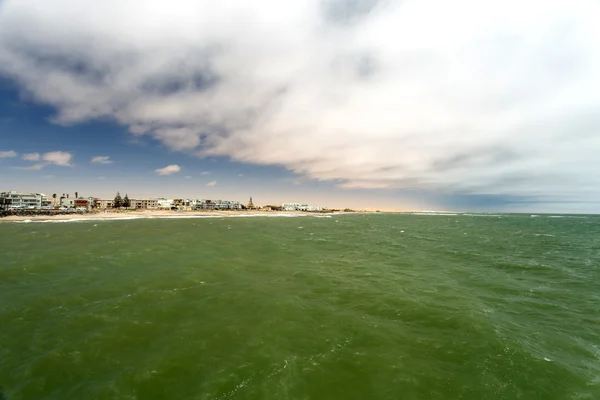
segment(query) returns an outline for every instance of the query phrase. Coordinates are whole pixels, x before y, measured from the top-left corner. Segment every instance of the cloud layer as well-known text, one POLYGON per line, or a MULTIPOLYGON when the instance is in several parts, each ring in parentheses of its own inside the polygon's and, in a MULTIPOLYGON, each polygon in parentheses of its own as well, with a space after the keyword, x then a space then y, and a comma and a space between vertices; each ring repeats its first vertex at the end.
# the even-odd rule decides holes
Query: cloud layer
MULTIPOLYGON (((265 1, 230 4, 206 1, 110 0, 94 3, 71 0, 5 0, 0 6, 0 73, 16 80, 30 97, 56 108, 55 122, 67 124, 108 117, 128 127, 133 135, 150 135, 176 150, 266 165, 281 165, 308 178, 333 181, 347 188, 398 188, 460 193, 563 198, 591 198, 599 194, 600 180, 600 116, 600 72, 600 4, 591 0, 562 1, 388 0, 318 0, 298 2, 265 1)), ((179 172, 174 164, 157 171, 166 171, 179 172)))

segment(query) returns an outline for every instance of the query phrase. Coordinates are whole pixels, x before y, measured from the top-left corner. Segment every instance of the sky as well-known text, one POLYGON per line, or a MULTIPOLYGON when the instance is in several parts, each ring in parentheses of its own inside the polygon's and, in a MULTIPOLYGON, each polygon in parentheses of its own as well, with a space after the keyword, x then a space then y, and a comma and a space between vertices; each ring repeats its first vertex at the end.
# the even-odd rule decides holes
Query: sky
POLYGON ((181 0, 0 0, 0 190, 79 194, 112 199, 118 190, 132 197, 187 197, 231 199, 246 202, 251 195, 258 204, 302 202, 329 207, 507 212, 600 212, 600 3, 595 0, 556 1, 386 0, 227 1, 181 0))

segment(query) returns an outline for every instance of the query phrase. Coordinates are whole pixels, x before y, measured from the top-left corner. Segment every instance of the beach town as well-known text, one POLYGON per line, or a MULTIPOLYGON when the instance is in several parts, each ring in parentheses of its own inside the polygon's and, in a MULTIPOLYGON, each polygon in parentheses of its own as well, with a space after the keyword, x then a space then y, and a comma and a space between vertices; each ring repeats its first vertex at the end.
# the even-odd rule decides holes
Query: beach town
POLYGON ((149 217, 156 216, 195 215, 219 215, 246 214, 250 211, 264 213, 274 212, 297 213, 313 213, 352 212, 352 209, 333 209, 301 203, 284 203, 280 205, 256 205, 251 196, 246 204, 236 200, 207 199, 199 198, 130 198, 127 193, 122 196, 119 191, 112 200, 91 196, 82 196, 78 192, 47 195, 40 193, 29 193, 13 191, 0 192, 0 218, 7 221, 14 221, 30 219, 70 219, 81 218, 82 214, 87 218, 122 218, 130 216, 149 217))

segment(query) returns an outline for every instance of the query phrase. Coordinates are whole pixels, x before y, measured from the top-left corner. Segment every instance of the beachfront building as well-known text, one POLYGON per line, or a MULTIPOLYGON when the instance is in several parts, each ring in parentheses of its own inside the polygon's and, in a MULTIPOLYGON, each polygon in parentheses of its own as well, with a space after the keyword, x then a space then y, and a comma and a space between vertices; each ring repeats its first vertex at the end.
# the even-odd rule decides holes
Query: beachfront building
POLYGON ((60 203, 59 203, 61 207, 74 208, 75 206, 75 200, 77 199, 66 197, 61 197, 60 199, 60 203))
POLYGON ((84 208, 89 209, 91 206, 89 199, 81 198, 77 198, 73 200, 73 206, 76 208, 84 208))
POLYGON ((218 199, 216 200, 206 199, 195 199, 190 201, 190 207, 194 210, 240 210, 242 207, 239 201, 222 200, 218 199))
POLYGON ((42 202, 41 204, 43 209, 49 209, 53 208, 53 199, 45 196, 42 197, 42 202))
POLYGON ((323 211, 324 209, 323 207, 319 206, 311 206, 307 204, 295 203, 283 203, 281 208, 285 211, 323 211))
POLYGON ((6 209, 36 209, 42 208, 43 202, 45 195, 40 193, 22 193, 14 191, 0 193, 0 198, 3 198, 2 203, 6 209))
POLYGON ((185 199, 181 198, 179 199, 173 199, 172 207, 176 208, 178 210, 190 210, 190 201, 189 199, 185 199))
POLYGON ((130 199, 131 208, 140 209, 157 209, 158 207, 158 200, 156 199, 130 199))
POLYGON ((173 199, 159 198, 157 200, 157 205, 159 209, 166 209, 170 210, 173 206, 173 199))
POLYGON ((105 209, 112 208, 114 200, 112 199, 105 200, 101 199, 95 199, 96 207, 100 209, 105 209))
POLYGON ((100 203, 101 199, 99 198, 91 197, 86 198, 89 200, 90 208, 98 208, 100 207, 100 203))

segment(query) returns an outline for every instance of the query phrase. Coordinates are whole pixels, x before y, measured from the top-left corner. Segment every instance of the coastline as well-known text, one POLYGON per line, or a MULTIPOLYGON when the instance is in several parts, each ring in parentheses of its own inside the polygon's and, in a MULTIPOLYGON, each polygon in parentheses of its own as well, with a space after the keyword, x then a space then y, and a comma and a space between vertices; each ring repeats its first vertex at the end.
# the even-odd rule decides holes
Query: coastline
POLYGON ((92 212, 80 214, 43 215, 27 216, 16 215, 0 218, 0 223, 5 222, 57 222, 78 221, 101 220, 128 220, 132 219, 173 218, 199 218, 248 217, 257 216, 274 217, 279 216, 283 217, 306 216, 314 216, 323 217, 342 214, 347 214, 343 212, 327 213, 317 213, 298 211, 284 211, 280 212, 274 211, 222 211, 218 210, 212 211, 180 211, 158 210, 144 210, 142 211, 122 211, 92 212))
POLYGON ((245 217, 298 217, 302 216, 325 217, 330 217, 334 215, 359 214, 397 214, 450 215, 455 215, 462 214, 449 211, 428 211, 406 210, 386 210, 374 211, 368 210, 324 212, 288 211, 264 211, 260 210, 230 211, 221 210, 201 211, 181 211, 159 210, 131 210, 129 211, 121 210, 119 211, 103 211, 83 213, 64 214, 54 215, 13 215, 0 218, 0 224, 4 222, 57 222, 105 220, 159 219, 210 218, 245 217))

